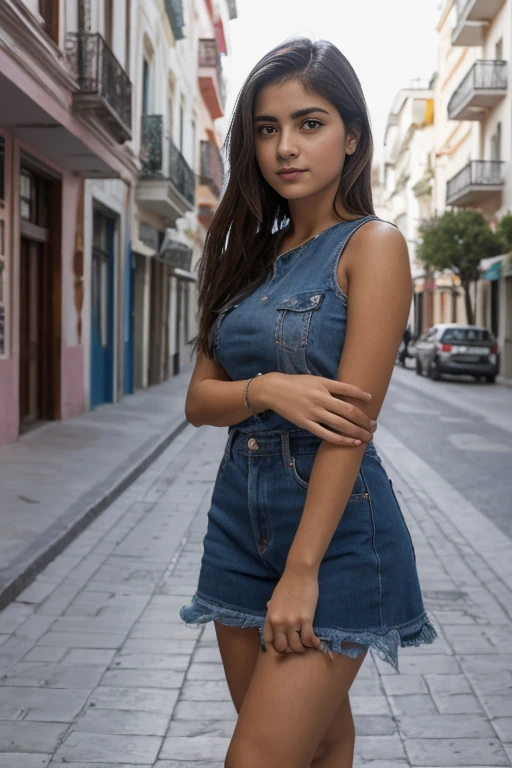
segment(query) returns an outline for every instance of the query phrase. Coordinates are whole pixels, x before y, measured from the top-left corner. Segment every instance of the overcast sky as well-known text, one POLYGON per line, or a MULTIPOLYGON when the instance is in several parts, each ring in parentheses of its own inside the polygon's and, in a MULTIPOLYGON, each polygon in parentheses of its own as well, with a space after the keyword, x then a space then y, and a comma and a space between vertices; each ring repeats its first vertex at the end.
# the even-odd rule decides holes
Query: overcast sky
POLYGON ((231 116, 236 96, 251 68, 265 53, 292 35, 306 34, 316 39, 326 39, 337 45, 353 66, 362 86, 369 110, 375 145, 375 161, 381 161, 383 153, 384 130, 391 105, 398 90, 409 85, 414 78, 428 82, 436 67, 437 34, 435 28, 440 12, 441 0, 237 0, 238 18, 231 21, 232 55, 223 57, 223 66, 228 82, 226 117, 231 116))

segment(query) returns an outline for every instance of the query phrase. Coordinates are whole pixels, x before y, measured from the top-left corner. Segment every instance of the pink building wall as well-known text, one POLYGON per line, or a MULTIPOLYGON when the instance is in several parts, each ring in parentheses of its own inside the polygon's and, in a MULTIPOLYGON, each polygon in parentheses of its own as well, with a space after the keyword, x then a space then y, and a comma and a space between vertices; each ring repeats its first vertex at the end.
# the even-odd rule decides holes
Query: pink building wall
POLYGON ((10 164, 12 182, 6 190, 10 212, 10 242, 7 249, 8 259, 7 289, 9 293, 7 327, 9 357, 0 360, 0 445, 9 443, 17 439, 19 432, 19 272, 20 247, 19 191, 20 151, 35 158, 62 176, 62 212, 61 271, 62 276, 61 359, 60 406, 61 418, 65 419, 83 412, 85 408, 84 377, 84 350, 78 337, 78 313, 75 304, 75 276, 73 268, 74 253, 76 246, 76 225, 81 205, 83 217, 83 198, 80 193, 83 182, 77 175, 63 170, 47 160, 42 154, 28 144, 13 140, 9 143, 13 151, 6 156, 6 165, 10 164))

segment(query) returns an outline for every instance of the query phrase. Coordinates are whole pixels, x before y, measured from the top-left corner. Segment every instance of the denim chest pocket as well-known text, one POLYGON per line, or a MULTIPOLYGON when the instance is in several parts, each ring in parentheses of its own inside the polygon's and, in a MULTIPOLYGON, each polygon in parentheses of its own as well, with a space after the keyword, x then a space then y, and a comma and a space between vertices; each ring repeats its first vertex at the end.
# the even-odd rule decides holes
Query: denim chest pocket
POLYGON ((217 349, 220 343, 221 337, 221 329, 222 323, 228 313, 233 310, 240 306, 241 301, 227 307, 220 312, 214 322, 212 328, 211 336, 212 340, 212 345, 214 357, 217 361, 217 349))
POLYGON ((308 290, 281 299, 276 308, 277 316, 275 323, 275 348, 277 356, 278 371, 287 374, 311 374, 307 360, 307 349, 311 334, 313 319, 322 305, 326 290, 308 290))

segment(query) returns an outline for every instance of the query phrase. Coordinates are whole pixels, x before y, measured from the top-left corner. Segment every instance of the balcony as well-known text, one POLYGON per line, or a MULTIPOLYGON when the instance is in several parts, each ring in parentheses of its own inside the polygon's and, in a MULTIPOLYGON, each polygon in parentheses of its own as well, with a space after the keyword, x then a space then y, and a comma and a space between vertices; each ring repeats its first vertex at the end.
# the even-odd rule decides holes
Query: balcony
POLYGON ((496 16, 499 11, 505 3, 505 0, 456 0, 455 4, 456 8, 457 18, 455 26, 452 34, 452 45, 457 46, 478 46, 483 45, 489 24, 496 16))
POLYGON ((478 60, 471 68, 451 97, 448 106, 448 113, 449 119, 462 120, 480 120, 506 96, 508 84, 507 67, 507 62, 494 60, 478 60))
POLYGON ((137 202, 142 209, 154 213, 171 222, 193 209, 195 200, 195 178, 192 170, 170 137, 165 135, 163 116, 159 115, 142 116, 141 145, 141 155, 142 171, 137 188, 136 197, 137 202))
POLYGON ((185 36, 182 29, 184 25, 184 21, 182 0, 164 0, 165 10, 169 19, 175 40, 184 39, 185 36))
POLYGON ((223 116, 224 112, 222 92, 222 74, 220 60, 220 55, 218 51, 217 44, 214 38, 201 38, 199 42, 198 77, 200 90, 203 98, 209 111, 212 121, 223 116))
POLYGON ((504 161, 491 161, 475 160, 469 162, 466 166, 447 182, 446 193, 446 205, 462 207, 483 204, 493 197, 501 194, 504 184, 504 180, 502 170, 504 161))
POLYGON ((88 116, 94 114, 106 125, 117 142, 121 144, 132 137, 132 116, 131 112, 132 84, 128 76, 102 36, 96 33, 72 33, 66 37, 66 54, 80 90, 73 94, 73 102, 75 110, 88 116))
POLYGON ((219 151, 215 144, 211 141, 206 140, 200 142, 201 148, 201 163, 199 183, 208 187, 208 188, 216 200, 220 199, 224 173, 222 159, 219 151))

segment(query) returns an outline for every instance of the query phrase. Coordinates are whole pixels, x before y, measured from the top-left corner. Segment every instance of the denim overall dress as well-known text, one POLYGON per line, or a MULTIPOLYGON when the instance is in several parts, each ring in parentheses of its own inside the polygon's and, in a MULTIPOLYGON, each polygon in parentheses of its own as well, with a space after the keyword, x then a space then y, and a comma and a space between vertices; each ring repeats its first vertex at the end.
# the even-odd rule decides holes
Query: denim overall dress
MULTIPOLYGON (((180 609, 180 616, 186 624, 199 625, 212 620, 232 626, 259 628, 262 647, 266 605, 285 568, 287 555, 301 518, 315 456, 322 439, 268 409, 229 427, 227 440, 214 485, 197 590, 190 603, 180 609)), ((413 544, 390 480, 372 440, 367 446, 352 493, 319 568, 319 598, 312 626, 324 650, 356 657, 367 647, 398 670, 398 647, 432 643, 437 635, 423 606, 413 544)), ((350 236, 363 224, 379 217, 371 215, 333 225, 302 244, 276 257, 267 278, 252 293, 222 309, 212 327, 213 354, 232 380, 243 380, 261 373, 309 374, 336 379, 345 337, 348 298, 337 282, 338 261, 350 236)), ((282 233, 274 237, 274 253, 282 233)))

